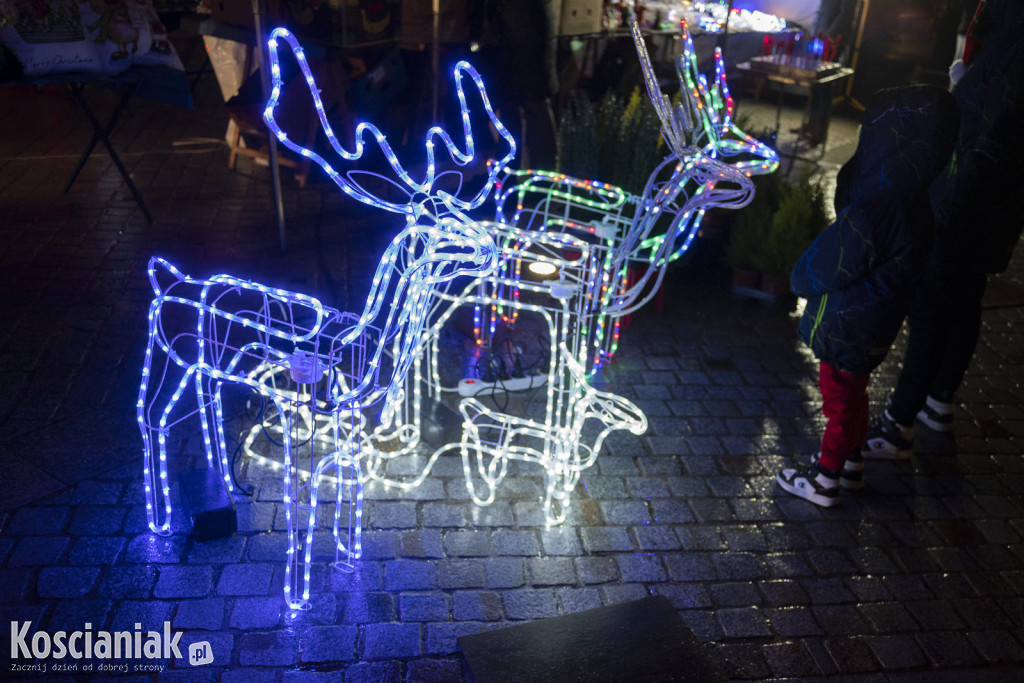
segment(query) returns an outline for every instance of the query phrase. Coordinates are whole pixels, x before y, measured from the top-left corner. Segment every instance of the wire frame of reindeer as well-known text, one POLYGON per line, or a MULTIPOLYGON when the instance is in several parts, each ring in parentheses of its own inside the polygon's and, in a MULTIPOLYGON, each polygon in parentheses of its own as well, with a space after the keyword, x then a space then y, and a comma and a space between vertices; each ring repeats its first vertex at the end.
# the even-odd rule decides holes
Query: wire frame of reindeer
POLYGON ((437 142, 459 167, 472 163, 475 153, 464 80, 476 88, 481 108, 509 147, 502 164, 514 156, 515 142, 491 109, 480 76, 466 63, 457 64, 454 73, 463 122, 463 148, 438 126, 426 135, 427 168, 418 180, 404 168, 379 130, 371 124, 360 124, 355 131, 355 151, 346 150, 331 129, 300 45, 287 30, 274 30, 269 43, 273 87, 264 118, 282 144, 318 162, 346 195, 403 217, 405 225, 383 253, 361 314, 329 308, 313 297, 222 274, 200 280, 185 275, 163 259, 153 258, 148 269, 155 295, 149 311, 149 337, 137 404, 137 417, 143 441, 148 524, 155 534, 171 534, 173 504, 167 444, 171 428, 200 421, 208 467, 217 468, 230 492, 234 490, 228 453, 222 397, 226 386, 246 387, 274 406, 267 413, 279 425, 283 503, 286 513, 288 542, 284 594, 290 608, 309 606, 311 556, 322 484, 335 479, 334 531, 336 566, 345 566, 360 555, 362 480, 359 475, 365 410, 378 405, 381 425, 387 428, 402 401, 405 376, 425 337, 422 331, 437 314, 438 295, 459 278, 492 271, 497 251, 487 224, 471 221, 465 212, 477 207, 490 192, 495 174, 490 170, 476 192, 466 187, 457 171, 438 172, 434 159, 437 142), (278 51, 282 42, 292 49, 335 154, 346 160, 360 159, 367 147, 363 137, 372 136, 370 146, 383 153, 398 180, 352 171, 341 175, 317 153, 295 144, 274 120, 282 85, 278 51), (388 186, 380 197, 365 186, 381 180, 388 186), (187 395, 195 395, 192 408, 182 399, 187 395))
MULTIPOLYGON (((149 528, 158 535, 172 534, 172 475, 188 463, 170 464, 169 453, 173 428, 185 434, 199 426, 208 467, 218 470, 228 492, 236 492, 232 453, 225 430, 225 390, 230 387, 249 391, 281 425, 282 493, 290 551, 301 546, 299 515, 316 508, 316 486, 297 475, 302 468, 321 475, 331 469, 336 475, 334 537, 339 567, 359 554, 361 490, 356 457, 359 445, 350 439, 360 431, 340 428, 342 419, 357 419, 357 414, 326 410, 311 397, 334 394, 361 381, 371 360, 368 350, 379 332, 369 325, 358 326, 359 316, 326 307, 315 298, 225 275, 199 279, 184 274, 164 259, 152 258, 148 269, 155 296, 149 310, 149 336, 136 410, 144 447, 144 487, 149 528), (312 450, 308 424, 325 421, 339 438, 325 454, 312 450), (269 373, 276 381, 265 381, 269 373)), ((287 565, 285 593, 293 607, 297 576, 295 562, 287 565)))
MULTIPOLYGON (((705 81, 695 77, 691 50, 680 64, 681 93, 688 104, 667 113, 663 121, 672 154, 653 171, 643 197, 634 197, 613 186, 542 171, 501 171, 496 194, 496 214, 503 223, 518 225, 526 230, 503 227, 497 230, 501 256, 496 274, 475 280, 458 295, 441 295, 453 304, 428 335, 433 344, 421 346, 424 356, 416 358, 403 414, 388 431, 375 430, 366 453, 366 476, 403 489, 417 486, 426 477, 440 453, 457 448, 462 453, 467 484, 475 501, 485 505, 494 499, 494 489, 508 473, 508 459, 539 463, 548 475, 543 498, 546 521, 562 522, 565 502, 581 471, 592 464, 606 433, 619 428, 641 433, 647 423, 637 408, 624 399, 593 390, 576 370, 592 373, 614 353, 620 318, 644 304, 659 286, 668 263, 682 254, 693 240, 706 208, 740 208, 751 198, 750 173, 775 170, 774 152, 743 135, 731 122, 731 107, 720 57, 718 87, 709 94, 705 81), (401 480, 385 476, 385 465, 394 457, 411 453, 420 445, 421 407, 424 400, 440 401, 448 388, 439 381, 437 341, 439 328, 457 307, 475 307, 475 335, 480 346, 487 346, 495 335, 497 324, 516 325, 522 313, 541 317, 549 344, 547 373, 539 373, 536 384, 545 387, 542 414, 533 418, 483 404, 482 395, 463 398, 457 406, 464 418, 463 439, 435 449, 417 476, 401 480), (538 286, 524 279, 524 273, 536 267, 557 274, 557 279, 538 286), (594 418, 603 426, 590 446, 582 436, 585 422, 594 418), (482 478, 487 492, 478 495, 474 477, 482 478), (618 410, 590 410, 593 405, 617 405, 618 410), (398 440, 399 447, 379 448, 386 440, 398 440), (715 156, 739 157, 731 166, 715 156), (724 133, 734 138, 726 145, 724 133)), ((493 398, 503 388, 490 386, 484 392, 493 398)), ((647 53, 638 41, 638 53, 643 64, 647 53)), ((652 101, 661 96, 659 91, 651 91, 652 101)))

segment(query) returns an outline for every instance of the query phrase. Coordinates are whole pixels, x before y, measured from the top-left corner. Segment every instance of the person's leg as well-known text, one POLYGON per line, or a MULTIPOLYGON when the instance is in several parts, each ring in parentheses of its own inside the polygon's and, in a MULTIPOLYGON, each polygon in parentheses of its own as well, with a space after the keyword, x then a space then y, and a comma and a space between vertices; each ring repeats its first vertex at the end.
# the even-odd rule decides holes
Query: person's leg
POLYGON ((949 302, 948 317, 955 322, 949 326, 940 358, 929 388, 928 394, 938 400, 947 403, 952 403, 956 392, 961 384, 972 359, 980 334, 982 307, 982 301, 987 283, 987 275, 982 272, 967 272, 963 270, 944 281, 943 286, 944 298, 949 302))
POLYGON ((901 370, 888 407, 889 416, 898 424, 907 427, 913 426, 916 415, 924 404, 926 397, 940 366, 952 316, 948 316, 940 273, 931 265, 923 277, 915 293, 907 318, 909 332, 901 370))
POLYGON ((943 274, 931 266, 915 295, 908 319, 910 331, 902 368, 887 411, 894 422, 908 428, 917 418, 934 430, 949 431, 952 427, 953 400, 972 359, 980 333, 982 300, 987 282, 986 274, 976 269, 961 266, 956 268, 946 268, 943 274))
MULTIPOLYGON (((827 508, 837 503, 841 479, 846 473, 844 468, 849 457, 860 445, 864 432, 867 409, 864 403, 869 376, 846 373, 824 362, 819 362, 819 384, 823 401, 823 412, 828 419, 821 443, 821 451, 809 467, 782 469, 777 476, 777 482, 785 491, 827 508)), ((844 488, 858 488, 863 485, 858 477, 854 477, 849 484, 843 479, 842 484, 844 488)))
POLYGON ((819 372, 819 385, 823 402, 822 411, 827 420, 821 444, 820 464, 829 470, 841 471, 850 455, 862 444, 867 428, 868 408, 866 390, 870 375, 857 375, 845 372, 825 362, 821 362, 819 372))

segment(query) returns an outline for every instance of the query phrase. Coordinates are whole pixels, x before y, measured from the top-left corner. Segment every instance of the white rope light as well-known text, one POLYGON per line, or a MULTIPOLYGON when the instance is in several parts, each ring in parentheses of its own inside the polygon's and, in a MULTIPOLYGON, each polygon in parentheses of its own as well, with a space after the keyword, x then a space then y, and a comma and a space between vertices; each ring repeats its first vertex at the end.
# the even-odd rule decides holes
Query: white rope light
POLYGON ((348 566, 361 552, 363 410, 373 405, 383 405, 378 432, 388 432, 404 401, 404 378, 427 337, 423 330, 441 312, 439 295, 461 277, 485 275, 494 269, 498 259, 490 224, 471 221, 464 212, 478 206, 490 193, 498 167, 490 168, 483 187, 464 200, 458 194, 434 186, 438 175, 434 151, 438 139, 458 167, 473 162, 475 150, 463 80, 467 76, 476 88, 490 122, 509 145, 501 164, 509 162, 516 151, 514 140, 494 114, 479 75, 464 61, 455 66, 455 80, 463 123, 463 151, 441 127, 431 128, 426 137, 427 171, 421 180, 412 179, 377 128, 365 123, 356 127, 356 151, 345 151, 331 129, 301 48, 290 33, 278 28, 270 38, 270 63, 274 86, 264 117, 280 142, 318 163, 344 192, 370 205, 405 216, 405 225, 382 255, 360 315, 328 308, 314 298, 226 275, 203 279, 189 278, 163 259, 151 259, 149 272, 155 295, 149 311, 149 337, 136 410, 144 446, 144 474, 149 528, 159 535, 170 535, 172 510, 167 462, 167 438, 171 427, 199 414, 209 466, 218 468, 229 491, 233 490, 223 428, 222 387, 227 384, 248 387, 272 404, 283 444, 283 497, 289 541, 284 590, 290 608, 308 608, 312 534, 315 527, 319 485, 329 480, 337 483, 335 518, 336 566, 348 566), (332 149, 345 161, 362 157, 365 136, 371 135, 406 190, 408 202, 387 201, 354 181, 351 173, 344 178, 321 156, 292 142, 274 121, 282 84, 277 48, 280 39, 286 40, 298 60, 332 149), (175 328, 170 309, 177 309, 195 322, 184 329, 175 328), (180 401, 189 387, 194 387, 198 406, 191 410, 180 401), (302 509, 309 509, 304 546, 297 516, 302 509), (308 447, 309 465, 297 461, 299 446, 308 447), (341 508, 349 508, 347 524, 342 521, 341 508))

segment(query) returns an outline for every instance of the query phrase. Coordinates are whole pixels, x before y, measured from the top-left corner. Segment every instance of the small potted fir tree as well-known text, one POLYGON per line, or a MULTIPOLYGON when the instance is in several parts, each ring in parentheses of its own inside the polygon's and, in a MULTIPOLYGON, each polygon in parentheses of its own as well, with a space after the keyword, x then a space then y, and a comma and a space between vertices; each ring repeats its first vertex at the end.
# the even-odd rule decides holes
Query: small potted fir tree
POLYGON ((726 258, 734 269, 734 283, 738 269, 748 268, 759 272, 759 288, 773 297, 788 293, 790 272, 802 253, 828 224, 824 192, 820 184, 805 176, 789 184, 778 173, 755 179, 756 194, 752 204, 741 212, 733 226, 726 248, 726 258))

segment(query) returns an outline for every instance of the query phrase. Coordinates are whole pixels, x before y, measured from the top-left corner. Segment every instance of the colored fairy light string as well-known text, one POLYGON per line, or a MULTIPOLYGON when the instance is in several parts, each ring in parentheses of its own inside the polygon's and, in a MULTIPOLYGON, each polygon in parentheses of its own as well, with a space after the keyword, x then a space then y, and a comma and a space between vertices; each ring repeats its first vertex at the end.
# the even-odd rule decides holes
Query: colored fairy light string
MULTIPOLYGON (((741 208, 752 198, 751 174, 773 172, 779 164, 776 152, 745 134, 733 122, 733 102, 727 86, 721 52, 716 52, 716 72, 713 86, 698 72, 692 41, 684 29, 684 52, 676 64, 681 96, 675 104, 661 90, 640 30, 634 25, 633 34, 646 85, 671 155, 654 169, 642 194, 636 197, 604 183, 539 170, 505 171, 496 184, 495 200, 497 220, 531 230, 569 232, 606 247, 602 261, 591 263, 589 303, 573 327, 573 333, 587 339, 587 371, 593 374, 612 357, 618 344, 620 319, 645 304, 658 290, 667 264, 684 254, 697 236, 704 213, 711 208, 741 208)), ((490 293, 497 300, 488 311, 478 306, 474 313, 474 332, 480 345, 494 335, 497 322, 515 323, 516 312, 505 301, 518 298, 518 271, 511 284, 490 293)))
POLYGON ((703 214, 710 208, 740 208, 750 201, 752 186, 735 177, 736 170, 748 176, 773 172, 779 167, 778 156, 774 150, 740 130, 733 121, 733 103, 726 80, 724 63, 720 49, 715 52, 715 82, 713 88, 708 86, 706 78, 698 72, 696 55, 691 37, 684 24, 682 29, 684 49, 677 59, 676 71, 680 86, 681 102, 672 108, 667 97, 662 92, 638 27, 634 23, 633 36, 648 91, 660 119, 666 141, 680 159, 686 158, 678 151, 699 148, 703 154, 695 157, 696 163, 683 171, 682 176, 693 173, 696 188, 689 202, 691 210, 680 215, 675 230, 647 236, 641 241, 640 250, 649 254, 653 262, 660 265, 674 260, 687 250, 698 232, 703 214), (707 163, 708 159, 725 162, 726 167, 707 163), (728 188, 722 193, 721 181, 739 189, 728 188), (665 248, 664 241, 671 240, 671 250, 665 248))

